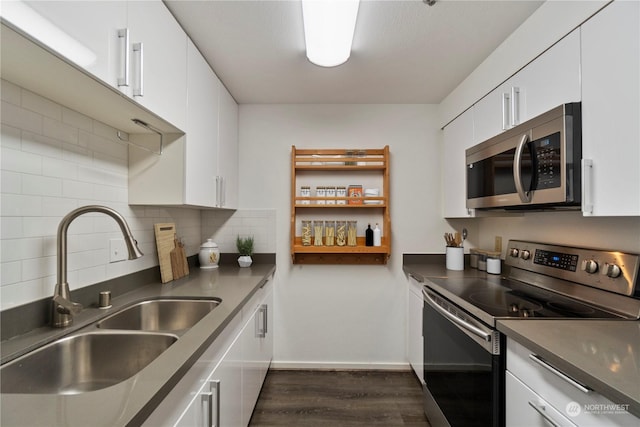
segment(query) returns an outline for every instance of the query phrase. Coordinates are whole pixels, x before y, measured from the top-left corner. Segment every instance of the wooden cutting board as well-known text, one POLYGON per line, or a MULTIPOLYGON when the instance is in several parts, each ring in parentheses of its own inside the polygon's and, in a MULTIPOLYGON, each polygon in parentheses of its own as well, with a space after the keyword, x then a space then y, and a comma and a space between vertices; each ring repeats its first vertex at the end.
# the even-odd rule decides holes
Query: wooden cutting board
POLYGON ((189 274, 189 269, 184 246, 177 238, 175 223, 158 223, 154 225, 157 249, 161 274, 161 281, 164 283, 177 279, 189 274))

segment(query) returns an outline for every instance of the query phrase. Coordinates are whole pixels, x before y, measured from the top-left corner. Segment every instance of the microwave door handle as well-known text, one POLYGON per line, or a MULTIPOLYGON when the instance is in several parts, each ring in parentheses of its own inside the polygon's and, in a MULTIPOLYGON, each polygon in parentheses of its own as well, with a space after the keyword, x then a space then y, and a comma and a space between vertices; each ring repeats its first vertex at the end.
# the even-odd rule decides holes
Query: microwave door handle
POLYGON ((514 158, 513 169, 513 175, 515 183, 516 190, 520 198, 521 202, 526 203, 530 203, 532 199, 532 191, 525 191, 522 182, 521 168, 522 162, 522 157, 525 145, 529 142, 529 136, 525 133, 520 141, 517 146, 514 158))

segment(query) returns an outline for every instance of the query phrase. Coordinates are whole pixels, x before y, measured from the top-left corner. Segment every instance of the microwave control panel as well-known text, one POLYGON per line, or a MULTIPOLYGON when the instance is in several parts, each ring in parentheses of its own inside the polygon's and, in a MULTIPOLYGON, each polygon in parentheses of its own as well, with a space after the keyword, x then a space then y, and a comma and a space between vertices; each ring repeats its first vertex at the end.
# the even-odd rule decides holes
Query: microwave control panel
POLYGON ((560 167, 561 163, 560 140, 560 132, 536 140, 532 142, 535 155, 537 182, 536 189, 544 189, 561 187, 561 176, 560 167))

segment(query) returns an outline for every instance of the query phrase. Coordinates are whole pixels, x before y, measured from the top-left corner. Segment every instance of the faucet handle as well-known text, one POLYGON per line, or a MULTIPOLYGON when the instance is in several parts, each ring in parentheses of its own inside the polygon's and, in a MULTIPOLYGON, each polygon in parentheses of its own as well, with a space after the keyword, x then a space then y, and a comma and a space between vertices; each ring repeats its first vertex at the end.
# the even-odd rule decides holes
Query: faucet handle
POLYGON ((62 314, 76 314, 80 312, 83 308, 81 304, 70 301, 60 295, 56 295, 52 300, 57 304, 56 311, 62 314))

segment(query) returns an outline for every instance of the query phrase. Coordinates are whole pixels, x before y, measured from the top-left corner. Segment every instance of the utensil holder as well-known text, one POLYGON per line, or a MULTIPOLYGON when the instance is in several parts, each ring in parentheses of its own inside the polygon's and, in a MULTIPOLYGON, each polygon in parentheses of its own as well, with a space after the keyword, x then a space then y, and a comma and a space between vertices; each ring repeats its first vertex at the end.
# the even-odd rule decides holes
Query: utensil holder
POLYGON ((458 247, 446 246, 446 270, 455 270, 459 271, 464 270, 464 247, 458 247))

